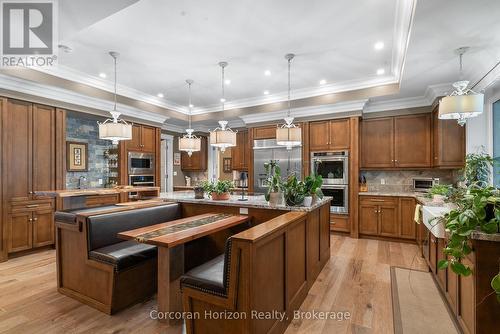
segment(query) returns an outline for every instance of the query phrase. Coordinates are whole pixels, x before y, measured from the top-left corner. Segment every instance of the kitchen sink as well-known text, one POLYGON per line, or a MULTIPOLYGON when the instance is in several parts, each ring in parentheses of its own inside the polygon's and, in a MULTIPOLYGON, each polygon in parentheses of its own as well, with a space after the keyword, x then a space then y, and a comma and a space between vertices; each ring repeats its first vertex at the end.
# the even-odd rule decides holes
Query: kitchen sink
POLYGON ((436 238, 445 238, 445 229, 444 222, 438 218, 443 216, 450 211, 450 209, 445 207, 427 206, 423 206, 423 222, 424 224, 436 238))

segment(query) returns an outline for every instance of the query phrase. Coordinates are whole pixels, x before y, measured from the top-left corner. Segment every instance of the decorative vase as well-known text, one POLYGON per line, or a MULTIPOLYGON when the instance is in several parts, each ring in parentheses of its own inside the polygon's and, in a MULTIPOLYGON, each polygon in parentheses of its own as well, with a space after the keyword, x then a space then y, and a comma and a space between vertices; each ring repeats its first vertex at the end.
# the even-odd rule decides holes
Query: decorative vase
POLYGON ((280 192, 273 192, 269 193, 269 205, 273 207, 284 204, 283 203, 283 194, 280 192))
POLYGON ((195 199, 203 199, 204 197, 204 191, 203 187, 195 187, 194 190, 195 195, 195 199))
POLYGON ((217 192, 212 192, 211 195, 212 199, 215 200, 229 200, 230 198, 230 193, 228 192, 220 194, 216 193, 217 192))
POLYGON ((313 196, 305 196, 303 202, 303 206, 307 207, 311 207, 311 206, 313 202, 313 196))

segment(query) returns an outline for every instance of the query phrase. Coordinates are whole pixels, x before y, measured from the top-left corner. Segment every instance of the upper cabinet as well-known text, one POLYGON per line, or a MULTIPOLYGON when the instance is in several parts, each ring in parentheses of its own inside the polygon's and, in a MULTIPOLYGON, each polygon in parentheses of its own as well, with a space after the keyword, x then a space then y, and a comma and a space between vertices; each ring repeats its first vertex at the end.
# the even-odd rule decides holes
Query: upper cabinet
POLYGON ((431 114, 420 114, 418 115, 399 116, 394 118, 394 167, 431 167, 431 114))
POLYGON ((192 152, 192 155, 190 156, 185 152, 181 152, 181 171, 207 171, 207 154, 208 156, 207 147, 207 137, 201 137, 201 150, 196 152, 192 152))
POLYGON ((462 168, 465 163, 465 126, 460 126, 456 120, 440 120, 438 117, 438 105, 433 111, 433 150, 433 167, 450 168, 462 168))
POLYGON ((309 123, 309 145, 310 151, 333 150, 348 149, 350 140, 350 132, 349 119, 336 119, 338 120, 320 121, 309 123))
POLYGON ((361 168, 427 168, 432 166, 431 159, 432 148, 431 127, 431 114, 418 114, 412 115, 371 119, 363 120, 361 126, 361 168))
POLYGON ((127 150, 136 151, 151 152, 155 152, 156 144, 156 128, 144 125, 134 124, 132 128, 132 140, 126 141, 126 146, 127 150))
POLYGON ((248 131, 239 131, 237 134, 236 146, 231 148, 232 166, 233 170, 244 171, 248 170, 248 165, 249 155, 248 148, 249 150, 248 139, 248 131))
POLYGON ((258 140, 259 139, 275 139, 276 137, 276 126, 264 126, 266 127, 261 127, 253 128, 253 138, 258 140))

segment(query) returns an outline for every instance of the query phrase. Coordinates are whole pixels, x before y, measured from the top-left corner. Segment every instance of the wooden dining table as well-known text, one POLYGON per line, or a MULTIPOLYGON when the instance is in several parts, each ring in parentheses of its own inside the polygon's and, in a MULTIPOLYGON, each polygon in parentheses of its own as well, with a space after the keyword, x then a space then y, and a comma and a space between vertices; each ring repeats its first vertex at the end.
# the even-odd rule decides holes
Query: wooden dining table
POLYGON ((220 213, 207 213, 149 226, 119 233, 117 237, 128 240, 136 240, 137 242, 155 245, 158 247, 158 284, 157 288, 158 320, 165 322, 169 322, 169 317, 175 312, 182 312, 182 303, 180 287, 180 277, 184 272, 184 244, 188 242, 217 232, 249 221, 249 217, 242 215, 235 215, 220 213))

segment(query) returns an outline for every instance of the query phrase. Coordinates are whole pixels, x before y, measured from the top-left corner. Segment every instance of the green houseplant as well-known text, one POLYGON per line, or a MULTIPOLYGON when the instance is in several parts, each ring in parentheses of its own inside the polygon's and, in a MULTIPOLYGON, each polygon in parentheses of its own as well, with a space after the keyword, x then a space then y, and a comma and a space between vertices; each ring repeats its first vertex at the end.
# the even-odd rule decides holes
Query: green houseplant
POLYGON ((287 205, 292 206, 297 206, 302 204, 304 200, 306 193, 306 189, 303 181, 298 180, 295 174, 293 174, 288 177, 286 181, 283 185, 284 197, 287 205))
POLYGON ((271 206, 281 205, 283 201, 282 185, 283 183, 281 177, 281 170, 276 160, 271 160, 264 164, 267 176, 267 181, 268 189, 265 195, 266 202, 267 200, 271 206))
POLYGON ((451 185, 438 184, 433 186, 432 187, 428 193, 428 197, 433 199, 435 202, 443 201, 450 195, 452 187, 451 185))
MULTIPOLYGON (((449 235, 447 244, 443 252, 449 257, 438 262, 438 269, 444 269, 449 268, 458 275, 468 276, 472 274, 472 270, 461 262, 463 258, 472 252, 471 241, 471 236, 474 232, 479 231, 490 234, 495 233, 499 233, 500 213, 500 193, 499 189, 488 185, 490 177, 490 168, 493 164, 493 159, 482 152, 481 154, 468 154, 466 157, 466 162, 464 170, 464 175, 467 188, 452 189, 450 192, 450 197, 457 206, 457 208, 444 215, 445 228, 449 235)), ((491 286, 499 302, 500 302, 500 273, 491 278, 491 286)))
POLYGON ((212 182, 206 181, 201 184, 205 192, 214 200, 227 200, 231 197, 229 192, 233 187, 232 181, 226 180, 217 180, 219 181, 212 182))
POLYGON ((321 187, 323 183, 323 180, 321 175, 317 175, 313 174, 314 175, 307 176, 304 181, 304 191, 305 195, 304 204, 305 206, 309 206, 313 203, 315 202, 315 198, 323 198, 323 194, 321 190, 321 187))

